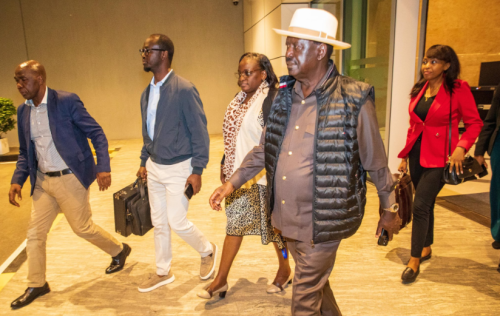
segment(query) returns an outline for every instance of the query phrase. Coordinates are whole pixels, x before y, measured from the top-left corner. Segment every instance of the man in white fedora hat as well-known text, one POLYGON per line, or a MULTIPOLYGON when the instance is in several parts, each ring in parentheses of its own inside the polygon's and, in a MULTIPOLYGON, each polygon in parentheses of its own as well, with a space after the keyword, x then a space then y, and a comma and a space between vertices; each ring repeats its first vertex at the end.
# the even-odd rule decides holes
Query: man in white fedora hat
MULTIPOLYGON (((279 93, 274 101, 260 145, 249 152, 241 166, 228 181, 214 192, 210 199, 211 207, 218 209, 223 198, 265 168, 267 173, 268 193, 267 203, 272 216, 273 226, 281 232, 295 261, 295 273, 293 281, 292 315, 341 315, 328 281, 333 268, 340 241, 353 235, 360 226, 366 202, 366 171, 370 172, 371 178, 375 185, 384 211, 378 224, 376 236, 384 229, 389 233, 389 238, 398 233, 401 221, 397 213, 398 206, 392 191, 393 182, 375 115, 373 86, 339 74, 334 64, 330 59, 333 49, 347 49, 350 45, 335 39, 338 23, 335 17, 326 11, 317 9, 299 9, 295 12, 288 30, 275 30, 278 34, 286 36, 286 60, 289 76, 281 77, 279 93)), ((286 285, 287 276, 283 276, 276 285, 281 288, 286 285)))

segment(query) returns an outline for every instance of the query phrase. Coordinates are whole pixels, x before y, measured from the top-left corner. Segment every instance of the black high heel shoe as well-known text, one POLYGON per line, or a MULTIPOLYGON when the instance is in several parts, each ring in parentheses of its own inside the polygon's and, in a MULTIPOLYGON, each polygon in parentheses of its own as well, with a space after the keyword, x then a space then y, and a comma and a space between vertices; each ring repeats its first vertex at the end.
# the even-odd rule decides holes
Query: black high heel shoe
POLYGON ((403 284, 406 284, 414 282, 419 274, 419 266, 416 272, 411 268, 409 267, 407 267, 404 271, 401 277, 403 284))

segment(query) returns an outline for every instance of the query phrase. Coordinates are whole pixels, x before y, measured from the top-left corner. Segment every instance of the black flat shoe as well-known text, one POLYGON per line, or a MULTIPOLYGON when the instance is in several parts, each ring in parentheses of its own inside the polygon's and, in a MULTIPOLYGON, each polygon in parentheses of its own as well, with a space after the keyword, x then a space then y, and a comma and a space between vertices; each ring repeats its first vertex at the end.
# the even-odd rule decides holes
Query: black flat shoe
POLYGON ((411 268, 409 267, 407 267, 404 271, 401 277, 402 280, 404 284, 410 283, 414 282, 419 274, 419 269, 420 271, 419 267, 416 272, 411 268))
POLYGON ((123 269, 124 265, 125 265, 126 259, 131 252, 131 248, 128 244, 124 243, 123 244, 123 249, 117 256, 113 257, 110 265, 106 270, 106 274, 111 274, 119 271, 123 269))
POLYGON ((495 240, 492 244, 492 247, 495 249, 500 249, 500 242, 495 240))
POLYGON ((28 305, 32 302, 37 298, 46 294, 50 292, 50 288, 47 282, 41 287, 28 287, 23 295, 22 295, 15 300, 11 303, 11 308, 14 309, 18 309, 28 305))
POLYGON ((431 259, 432 255, 432 250, 431 250, 428 255, 425 256, 420 258, 420 263, 421 263, 427 260, 431 259))

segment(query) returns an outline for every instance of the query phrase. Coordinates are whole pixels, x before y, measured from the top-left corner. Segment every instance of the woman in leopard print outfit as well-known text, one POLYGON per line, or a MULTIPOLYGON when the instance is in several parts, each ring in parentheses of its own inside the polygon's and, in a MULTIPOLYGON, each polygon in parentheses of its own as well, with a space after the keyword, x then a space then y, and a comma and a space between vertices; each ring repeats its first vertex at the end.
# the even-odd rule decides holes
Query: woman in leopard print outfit
MULTIPOLYGON (((228 106, 224 119, 223 127, 224 143, 225 147, 223 160, 221 164, 221 182, 224 183, 240 165, 244 157, 253 147, 258 145, 273 100, 277 91, 276 86, 278 81, 268 58, 264 54, 246 53, 240 58, 238 73, 236 73, 241 90, 228 106)), ((278 257, 279 267, 275 280, 268 288, 269 293, 280 292, 289 280, 291 275, 286 246, 281 236, 275 232, 271 224, 270 214, 266 208, 266 180, 265 170, 226 198, 225 203, 225 208, 227 219, 226 235, 219 270, 215 280, 197 295, 204 298, 211 298, 214 293, 227 291, 227 279, 230 268, 245 235, 260 235, 263 245, 273 242, 278 257)))

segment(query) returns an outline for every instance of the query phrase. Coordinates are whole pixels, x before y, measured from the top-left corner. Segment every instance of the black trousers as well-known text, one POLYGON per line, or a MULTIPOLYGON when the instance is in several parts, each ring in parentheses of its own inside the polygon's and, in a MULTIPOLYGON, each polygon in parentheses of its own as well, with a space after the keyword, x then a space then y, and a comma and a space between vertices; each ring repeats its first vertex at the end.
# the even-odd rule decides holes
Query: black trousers
POLYGON ((421 136, 419 137, 409 154, 409 165, 410 173, 415 190, 415 195, 413 207, 413 219, 411 245, 411 257, 420 258, 424 247, 428 247, 433 244, 434 232, 434 208, 436 197, 445 184, 441 181, 443 172, 443 168, 425 168, 420 165, 421 136))

